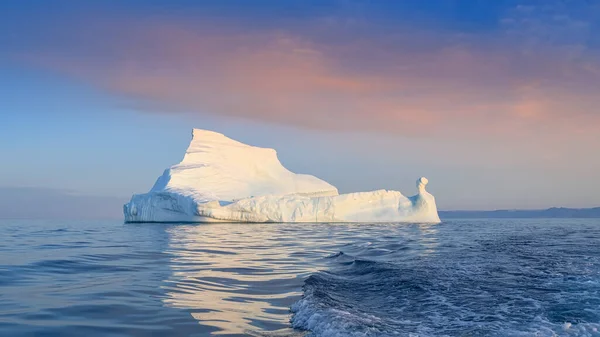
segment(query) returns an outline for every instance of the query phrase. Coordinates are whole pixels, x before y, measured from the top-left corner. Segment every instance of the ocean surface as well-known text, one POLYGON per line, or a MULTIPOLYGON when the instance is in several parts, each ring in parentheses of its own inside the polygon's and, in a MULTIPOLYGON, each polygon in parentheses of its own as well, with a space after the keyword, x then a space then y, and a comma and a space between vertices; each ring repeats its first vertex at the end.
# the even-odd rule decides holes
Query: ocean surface
POLYGON ((0 220, 0 336, 367 336, 600 336, 600 219, 513 220, 509 219, 483 220, 451 220, 435 225, 413 224, 124 224, 118 221, 76 221, 0 220))

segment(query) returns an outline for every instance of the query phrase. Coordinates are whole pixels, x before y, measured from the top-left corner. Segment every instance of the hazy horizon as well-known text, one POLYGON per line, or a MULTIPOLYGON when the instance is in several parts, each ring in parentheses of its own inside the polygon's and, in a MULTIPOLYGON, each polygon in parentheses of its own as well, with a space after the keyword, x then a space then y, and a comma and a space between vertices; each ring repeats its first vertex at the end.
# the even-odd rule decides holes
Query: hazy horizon
MULTIPOLYGON (((129 197, 119 197, 87 195, 65 190, 21 187, 0 187, 0 219, 67 219, 96 220, 123 219, 122 206, 129 201, 129 197)), ((476 212, 511 211, 515 210, 522 211, 542 211, 552 207, 560 208, 564 206, 556 205, 547 208, 483 209, 439 209, 439 213, 452 212, 476 212)), ((599 206, 584 207, 583 209, 598 208, 599 206)), ((580 207, 569 207, 575 209, 580 209, 580 207)))

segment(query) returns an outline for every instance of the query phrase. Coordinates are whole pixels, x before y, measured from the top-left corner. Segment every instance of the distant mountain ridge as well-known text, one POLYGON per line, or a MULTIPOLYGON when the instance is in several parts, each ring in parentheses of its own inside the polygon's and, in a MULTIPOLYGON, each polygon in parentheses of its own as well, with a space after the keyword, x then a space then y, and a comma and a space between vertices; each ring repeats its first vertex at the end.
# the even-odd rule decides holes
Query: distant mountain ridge
POLYGON ((441 219, 462 218, 600 218, 600 207, 588 208, 575 208, 553 207, 548 209, 536 210, 504 210, 482 211, 438 211, 439 215, 441 219))

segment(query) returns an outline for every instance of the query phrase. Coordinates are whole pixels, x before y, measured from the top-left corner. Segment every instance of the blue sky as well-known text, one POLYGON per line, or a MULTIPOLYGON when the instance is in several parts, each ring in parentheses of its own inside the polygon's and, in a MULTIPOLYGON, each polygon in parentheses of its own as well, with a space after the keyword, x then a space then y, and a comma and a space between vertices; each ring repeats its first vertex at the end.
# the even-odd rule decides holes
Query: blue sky
POLYGON ((600 133, 600 3, 593 1, 240 1, 7 1, 0 3, 0 169, 0 193, 9 194, 19 187, 36 198, 54 191, 55 199, 74 195, 113 198, 117 207, 133 193, 146 192, 166 167, 181 160, 193 127, 212 129, 249 144, 276 148, 284 165, 293 171, 314 174, 336 185, 343 192, 389 188, 412 194, 416 177, 427 176, 441 209, 538 208, 556 206, 586 207, 600 205, 599 157, 600 133))

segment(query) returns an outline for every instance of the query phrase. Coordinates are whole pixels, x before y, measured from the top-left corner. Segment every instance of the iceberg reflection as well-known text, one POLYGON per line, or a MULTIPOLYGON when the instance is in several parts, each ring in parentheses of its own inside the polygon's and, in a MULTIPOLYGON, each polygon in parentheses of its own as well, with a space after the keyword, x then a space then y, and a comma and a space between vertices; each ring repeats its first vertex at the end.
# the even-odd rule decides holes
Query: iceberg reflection
POLYGON ((171 261, 172 277, 166 281, 166 297, 163 302, 169 306, 190 310, 192 316, 202 324, 219 329, 213 334, 247 334, 257 330, 275 330, 289 327, 289 307, 300 298, 303 280, 317 270, 306 259, 313 260, 318 253, 302 253, 313 247, 315 242, 308 237, 290 235, 291 228, 284 231, 275 231, 271 229, 278 224, 212 224, 210 225, 180 225, 170 227, 167 231, 169 235, 169 252, 172 256, 171 261))

